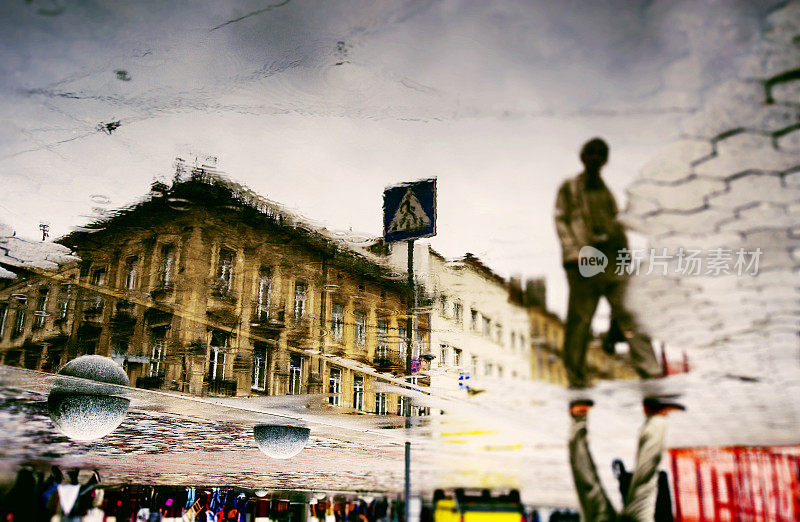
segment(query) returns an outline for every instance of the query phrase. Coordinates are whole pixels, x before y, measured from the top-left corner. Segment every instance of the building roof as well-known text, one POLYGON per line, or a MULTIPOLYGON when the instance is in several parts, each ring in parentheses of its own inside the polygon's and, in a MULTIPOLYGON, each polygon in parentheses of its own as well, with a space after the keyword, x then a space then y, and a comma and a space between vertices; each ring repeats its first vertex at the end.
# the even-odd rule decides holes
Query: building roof
POLYGON ((505 287, 509 286, 508 283, 503 277, 496 273, 479 259, 471 253, 467 252, 463 258, 463 262, 467 265, 472 267, 478 271, 479 273, 505 287))
POLYGON ((108 235, 124 229, 157 225, 179 216, 191 208, 199 208, 224 215, 231 215, 236 222, 267 230, 272 234, 280 235, 287 241, 304 246, 381 283, 404 288, 406 276, 397 273, 397 269, 380 262, 380 258, 364 249, 354 247, 337 237, 330 231, 306 220, 268 199, 210 169, 195 168, 187 176, 177 177, 171 187, 161 183, 154 184, 150 193, 137 203, 110 213, 105 217, 60 238, 55 242, 73 248, 78 248, 92 240, 99 241, 108 235))

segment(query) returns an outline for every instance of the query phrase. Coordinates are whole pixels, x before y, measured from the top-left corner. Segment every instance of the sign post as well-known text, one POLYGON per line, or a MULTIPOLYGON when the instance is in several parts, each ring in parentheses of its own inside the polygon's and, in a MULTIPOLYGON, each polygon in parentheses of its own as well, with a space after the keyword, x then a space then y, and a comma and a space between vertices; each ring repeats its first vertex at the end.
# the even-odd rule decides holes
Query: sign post
MULTIPOLYGON (((408 251, 407 258, 408 286, 406 332, 406 379, 411 380, 413 346, 414 314, 416 303, 416 290, 413 269, 414 239, 436 235, 436 179, 426 179, 389 187, 384 191, 383 204, 384 239, 386 243, 403 241, 407 241, 408 251)), ((410 521, 410 481, 411 447, 410 440, 405 441, 405 481, 404 488, 405 510, 405 520, 410 521)), ((411 412, 411 399, 409 396, 404 403, 405 428, 407 437, 409 433, 411 412)))

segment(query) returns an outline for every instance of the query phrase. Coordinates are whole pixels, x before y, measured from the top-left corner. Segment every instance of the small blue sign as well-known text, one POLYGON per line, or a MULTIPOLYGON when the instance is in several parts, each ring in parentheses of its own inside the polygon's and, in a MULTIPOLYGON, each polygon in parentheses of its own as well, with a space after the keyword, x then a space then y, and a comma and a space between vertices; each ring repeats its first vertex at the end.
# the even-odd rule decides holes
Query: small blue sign
POLYGON ((432 178, 389 187, 384 191, 383 204, 384 239, 387 243, 411 239, 434 236, 436 228, 436 179, 432 178))

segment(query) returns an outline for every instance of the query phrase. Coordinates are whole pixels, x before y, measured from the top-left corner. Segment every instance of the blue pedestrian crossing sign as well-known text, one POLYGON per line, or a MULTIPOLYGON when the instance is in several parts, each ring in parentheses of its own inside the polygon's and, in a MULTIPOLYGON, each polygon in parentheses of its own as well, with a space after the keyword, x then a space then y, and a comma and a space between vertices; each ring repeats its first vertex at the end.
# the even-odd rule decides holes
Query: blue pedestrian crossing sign
POLYGON ((389 187, 384 191, 383 202, 384 241, 390 242, 434 236, 436 223, 436 179, 432 178, 389 187))

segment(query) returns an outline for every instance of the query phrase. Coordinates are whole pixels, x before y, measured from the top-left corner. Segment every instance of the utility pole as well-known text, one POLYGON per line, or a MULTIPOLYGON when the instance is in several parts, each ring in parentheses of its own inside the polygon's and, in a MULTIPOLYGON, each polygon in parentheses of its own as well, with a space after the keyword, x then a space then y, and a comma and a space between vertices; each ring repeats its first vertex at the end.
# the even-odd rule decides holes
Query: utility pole
MULTIPOLYGON (((406 381, 410 383, 412 374, 413 332, 413 319, 415 296, 415 289, 413 267, 414 239, 407 240, 408 248, 408 286, 406 332, 406 381)), ((405 450, 405 481, 404 486, 405 508, 405 518, 406 522, 410 521, 410 482, 411 444, 409 439, 411 422, 411 398, 409 395, 404 402, 405 428, 406 435, 405 450)))
POLYGON ((416 288, 414 278, 414 239, 434 236, 436 232, 436 178, 431 178, 409 183, 405 183, 385 188, 383 198, 384 241, 388 243, 406 241, 408 250, 407 265, 407 294, 405 378, 407 397, 403 402, 404 408, 406 441, 405 446, 405 480, 404 489, 405 507, 404 512, 406 521, 409 522, 411 513, 410 504, 411 497, 410 476, 411 454, 411 422, 412 398, 410 394, 412 380, 412 363, 416 302, 416 288))

